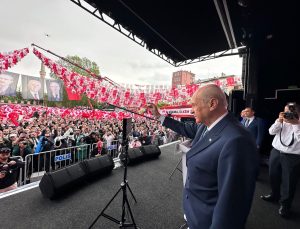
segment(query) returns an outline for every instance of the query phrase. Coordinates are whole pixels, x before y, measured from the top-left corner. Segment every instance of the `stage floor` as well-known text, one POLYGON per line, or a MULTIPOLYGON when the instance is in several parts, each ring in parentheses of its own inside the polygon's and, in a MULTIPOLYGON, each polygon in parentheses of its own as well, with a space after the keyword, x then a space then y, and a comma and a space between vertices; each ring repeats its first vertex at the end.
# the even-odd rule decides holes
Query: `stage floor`
MULTIPOLYGON (((110 175, 97 181, 91 182, 55 201, 48 200, 41 195, 39 188, 35 188, 21 193, 4 198, 0 200, 1 217, 1 228, 28 228, 32 229, 51 228, 87 228, 119 188, 123 177, 123 168, 118 168, 110 175)), ((153 160, 129 167, 128 172, 128 176, 129 184, 138 202, 135 205, 129 193, 128 194, 136 223, 140 228, 147 229, 178 229, 183 223, 183 216, 181 200, 182 192, 182 179, 180 171, 176 171, 171 180, 168 177, 176 165, 180 158, 178 154, 173 154, 174 147, 170 146, 162 149, 162 153, 159 159, 153 160)), ((299 194, 295 198, 293 209, 295 211, 294 215, 291 219, 287 220, 280 218, 277 213, 278 205, 267 203, 259 199, 260 194, 268 192, 269 188, 266 167, 263 166, 257 186, 253 204, 247 224, 246 229, 283 229, 287 228, 292 229, 300 228, 300 207, 299 194)), ((115 200, 106 211, 106 213, 117 218, 121 218, 121 193, 115 200)), ((94 228, 101 228, 106 229, 115 228, 119 228, 118 225, 101 216, 94 228)))

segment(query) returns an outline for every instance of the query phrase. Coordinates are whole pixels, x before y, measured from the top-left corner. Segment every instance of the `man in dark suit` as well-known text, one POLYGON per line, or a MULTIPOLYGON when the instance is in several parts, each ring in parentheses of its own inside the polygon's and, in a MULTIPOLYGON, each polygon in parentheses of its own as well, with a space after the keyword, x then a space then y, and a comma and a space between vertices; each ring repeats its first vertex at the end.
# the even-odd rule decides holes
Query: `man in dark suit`
POLYGON ((29 99, 39 100, 43 100, 43 93, 41 89, 42 89, 42 85, 40 81, 39 80, 31 79, 28 81, 27 88, 27 95, 24 96, 24 98, 29 99))
POLYGON ((192 106, 192 110, 196 120, 196 124, 179 122, 170 118, 161 116, 157 108, 153 103, 148 106, 153 115, 161 121, 163 125, 193 140, 191 144, 191 148, 186 155, 187 176, 183 194, 183 206, 189 228, 194 229, 240 229, 244 228, 251 205, 255 188, 256 178, 258 171, 258 156, 255 142, 252 136, 227 110, 227 103, 225 95, 219 87, 215 85, 208 85, 199 89, 193 96, 191 102, 192 106))
POLYGON ((51 101, 62 101, 62 93, 60 84, 56 81, 51 81, 49 82, 48 95, 48 100, 51 101))
POLYGON ((5 73, 0 74, 0 95, 9 96, 16 96, 16 90, 15 88, 13 76, 8 74, 4 72, 5 73))
POLYGON ((244 116, 242 121, 241 122, 250 132, 252 134, 256 141, 257 148, 259 149, 261 145, 265 135, 266 131, 265 123, 264 123, 263 119, 260 118, 255 116, 255 112, 253 108, 249 107, 247 107, 243 110, 244 112, 244 116))

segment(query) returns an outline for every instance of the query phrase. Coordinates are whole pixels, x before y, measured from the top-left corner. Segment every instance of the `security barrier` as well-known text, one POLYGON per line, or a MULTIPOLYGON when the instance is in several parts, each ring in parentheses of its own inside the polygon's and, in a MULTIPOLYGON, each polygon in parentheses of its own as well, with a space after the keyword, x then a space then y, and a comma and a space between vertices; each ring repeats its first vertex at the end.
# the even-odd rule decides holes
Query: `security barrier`
MULTIPOLYGON (((25 163, 24 169, 20 169, 20 173, 18 181, 19 186, 26 184, 29 179, 32 181, 39 180, 42 175, 46 172, 50 172, 58 169, 63 168, 76 163, 95 156, 99 155, 107 154, 111 155, 115 163, 119 160, 119 154, 121 150, 121 144, 119 140, 115 140, 108 144, 104 142, 101 149, 97 149, 97 143, 91 144, 87 144, 71 147, 42 152, 38 154, 30 154, 26 156, 24 161, 25 163)), ((22 161, 22 156, 12 157, 13 158, 17 158, 22 161)))
MULTIPOLYGON (((23 175, 24 168, 23 170, 22 166, 19 170, 18 179, 17 183, 19 187, 20 186, 23 184, 23 179, 22 181, 23 175)), ((13 156, 9 158, 14 159, 16 159, 23 162, 23 158, 20 156, 13 156)))
POLYGON ((91 145, 87 144, 83 145, 54 150, 42 152, 38 154, 30 154, 25 157, 25 168, 23 176, 25 181, 31 178, 33 174, 37 177, 41 176, 46 172, 50 172, 60 168, 64 168, 65 167, 76 163, 82 161, 91 157, 91 145))

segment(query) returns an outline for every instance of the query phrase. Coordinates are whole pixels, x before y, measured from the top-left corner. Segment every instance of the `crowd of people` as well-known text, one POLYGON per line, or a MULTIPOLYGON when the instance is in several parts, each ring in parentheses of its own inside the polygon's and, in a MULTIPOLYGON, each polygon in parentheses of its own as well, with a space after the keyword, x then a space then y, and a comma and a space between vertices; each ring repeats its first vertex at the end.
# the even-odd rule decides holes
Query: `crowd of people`
MULTIPOLYGON (((295 103, 288 103, 271 126, 267 127, 265 121, 255 116, 255 110, 251 107, 246 107, 241 113, 240 121, 227 110, 227 102, 226 97, 220 88, 215 85, 208 85, 199 89, 191 98, 192 112, 195 117, 195 123, 186 124, 160 114, 156 105, 150 104, 147 108, 157 120, 142 119, 134 120, 130 137, 130 147, 139 147, 143 145, 155 144, 160 145, 177 139, 181 135, 191 140, 189 144, 190 149, 186 156, 187 175, 184 190, 184 210, 189 228, 199 228, 201 224, 206 228, 243 228, 249 213, 252 201, 259 170, 259 160, 258 153, 263 143, 265 134, 275 135, 272 144, 273 148, 270 155, 269 169, 271 192, 261 196, 261 200, 280 203, 279 214, 283 217, 288 217, 296 189, 296 185, 300 172, 300 106, 295 103), (208 208, 207 202, 211 203, 208 208)), ((41 114, 23 122, 17 127, 2 121, 0 128, 0 180, 8 179, 0 184, 0 192, 6 191, 16 187, 15 181, 17 168, 22 166, 20 161, 10 158, 10 154, 24 158, 28 155, 33 153, 37 155, 42 152, 89 144, 98 146, 81 153, 81 157, 87 157, 87 152, 91 152, 91 157, 109 153, 110 149, 122 141, 122 121, 115 119, 104 119, 76 117, 69 115, 63 117, 52 114, 45 115, 41 114)), ((75 160, 79 158, 71 158, 75 160)))
MULTIPOLYGON (((50 160, 48 154, 46 158, 42 157, 38 159, 37 156, 43 152, 50 151, 56 151, 55 155, 67 153, 61 149, 69 149, 77 146, 76 153, 72 154, 72 160, 76 161, 109 153, 114 149, 117 153, 111 156, 116 156, 121 149, 122 133, 122 120, 114 119, 103 119, 101 120, 70 116, 61 117, 54 114, 43 114, 35 113, 33 117, 24 121, 20 121, 18 126, 12 123, 9 119, 1 120, 0 129, 0 146, 1 152, 0 163, 9 165, 14 162, 7 161, 8 158, 17 156, 25 160, 26 155, 33 155, 30 168, 34 168, 27 173, 27 180, 23 182, 29 182, 30 175, 42 167, 48 172, 51 166, 52 170, 57 168, 52 155, 50 160), (79 146, 88 146, 81 148, 79 146), (3 154, 3 160, 1 159, 3 154)), ((179 135, 162 126, 159 122, 145 119, 133 120, 132 127, 132 132, 129 136, 129 148, 138 147, 151 144, 161 145, 178 139, 179 135)), ((9 159, 16 162, 16 166, 23 166, 17 159, 9 159)), ((4 189, 7 184, 0 185, 0 190, 4 189)), ((11 188, 15 188, 15 182, 13 182, 11 188)), ((15 181, 15 174, 11 181, 15 181)), ((2 181, 5 175, 1 175, 2 181)))

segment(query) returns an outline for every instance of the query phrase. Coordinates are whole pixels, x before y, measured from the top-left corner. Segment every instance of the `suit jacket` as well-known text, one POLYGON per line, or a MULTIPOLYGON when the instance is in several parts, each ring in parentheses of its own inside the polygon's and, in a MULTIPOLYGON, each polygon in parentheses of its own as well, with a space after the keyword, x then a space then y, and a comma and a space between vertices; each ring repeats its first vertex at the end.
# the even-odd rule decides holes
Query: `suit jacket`
POLYGON ((59 96, 57 100, 56 99, 50 92, 48 95, 48 101, 62 101, 63 99, 61 94, 60 92, 59 96))
MULTIPOLYGON (((247 128, 253 136, 254 137, 256 141, 256 145, 260 147, 262 144, 262 142, 266 132, 266 126, 263 120, 263 119, 256 117, 255 116, 253 120, 247 128)), ((245 125, 246 119, 243 119, 242 122, 243 125, 245 125)))
POLYGON ((16 90, 14 88, 8 87, 4 92, 0 92, 0 95, 9 96, 16 96, 16 90))
MULTIPOLYGON (((34 99, 34 97, 29 90, 26 95, 25 93, 25 96, 23 96, 25 100, 26 99, 34 99)), ((43 93, 41 92, 38 93, 39 97, 39 100, 43 100, 43 93)))
POLYGON ((200 124, 182 123, 166 117, 163 125, 189 138, 193 139, 191 148, 187 155, 187 177, 183 195, 183 205, 187 220, 190 229, 243 229, 251 206, 255 187, 256 179, 258 172, 258 156, 256 146, 253 138, 249 132, 230 114, 228 114, 201 138, 202 133, 204 129, 204 125, 200 124))

